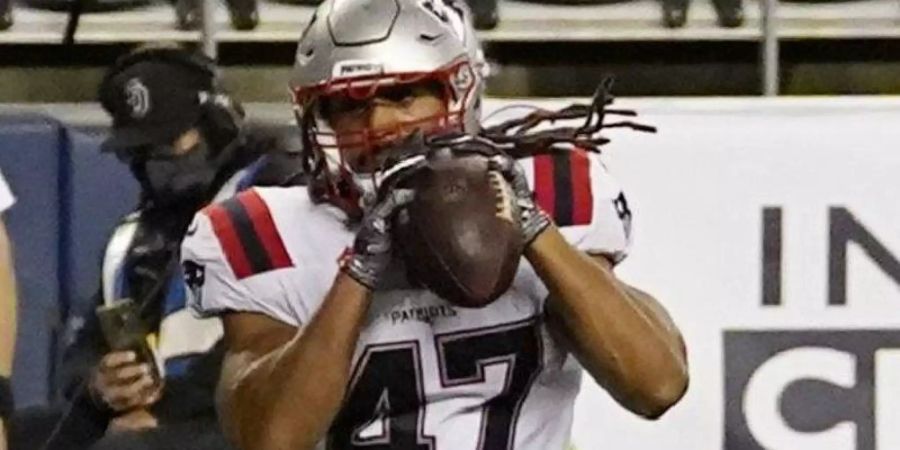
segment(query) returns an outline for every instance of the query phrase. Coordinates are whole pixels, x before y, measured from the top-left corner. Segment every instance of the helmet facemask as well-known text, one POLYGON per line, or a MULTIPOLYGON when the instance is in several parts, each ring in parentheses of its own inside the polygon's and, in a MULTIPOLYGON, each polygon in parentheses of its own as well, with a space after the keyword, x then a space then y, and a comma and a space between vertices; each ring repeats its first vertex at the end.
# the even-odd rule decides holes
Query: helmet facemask
MULTIPOLYGON (((320 179, 326 197, 341 196, 342 209, 347 209, 347 203, 357 203, 357 207, 363 208, 374 202, 380 182, 393 165, 404 159, 412 146, 404 144, 413 136, 427 137, 442 134, 466 131, 466 115, 477 98, 474 69, 464 57, 441 69, 428 73, 380 74, 333 80, 318 86, 293 91, 295 109, 304 138, 309 168, 314 177, 320 179), (438 114, 396 121, 387 127, 371 128, 371 123, 350 131, 337 132, 331 126, 333 114, 347 113, 347 108, 334 107, 341 104, 360 105, 368 112, 372 102, 377 102, 384 93, 405 86, 426 86, 439 96, 445 105, 438 114)), ((387 103, 394 103, 394 99, 387 94, 387 103)))

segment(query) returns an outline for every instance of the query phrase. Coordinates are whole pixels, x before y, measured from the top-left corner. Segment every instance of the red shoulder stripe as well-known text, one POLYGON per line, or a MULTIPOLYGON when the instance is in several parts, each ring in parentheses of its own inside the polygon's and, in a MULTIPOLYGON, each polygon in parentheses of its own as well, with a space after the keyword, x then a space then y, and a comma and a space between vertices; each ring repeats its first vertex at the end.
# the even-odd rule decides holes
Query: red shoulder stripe
POLYGON ((270 270, 292 267, 293 264, 282 239, 276 227, 269 208, 254 189, 241 194, 238 198, 246 210, 256 234, 270 262, 270 270))
POLYGON ((572 188, 572 224, 579 225, 591 223, 593 212, 593 199, 590 169, 590 160, 587 152, 583 150, 577 149, 571 152, 570 164, 572 188))
POLYGON ((553 155, 539 155, 534 157, 534 189, 535 199, 538 205, 551 217, 555 217, 555 189, 553 163, 553 155))
POLYGON ((593 212, 593 198, 590 169, 590 159, 586 151, 578 149, 562 152, 545 155, 539 155, 534 158, 534 191, 536 201, 541 208, 550 215, 558 226, 583 225, 591 223, 593 212))
POLYGON ((209 218, 214 232, 218 239, 228 262, 237 278, 241 279, 252 274, 250 262, 239 237, 236 228, 228 211, 220 203, 206 208, 204 211, 209 218))

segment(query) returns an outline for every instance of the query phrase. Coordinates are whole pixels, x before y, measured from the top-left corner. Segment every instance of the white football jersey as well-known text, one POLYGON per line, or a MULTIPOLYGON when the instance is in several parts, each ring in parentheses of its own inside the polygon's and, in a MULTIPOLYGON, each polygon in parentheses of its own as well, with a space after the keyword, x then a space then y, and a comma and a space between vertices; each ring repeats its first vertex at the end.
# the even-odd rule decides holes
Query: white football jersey
MULTIPOLYGON (((547 289, 524 258, 511 288, 495 302, 481 309, 458 308, 426 290, 407 287, 399 269, 388 275, 390 288, 376 291, 355 352, 352 376, 345 403, 327 438, 329 449, 379 448, 449 450, 517 449, 524 450, 564 449, 569 439, 574 400, 580 386, 581 369, 575 358, 551 337, 543 318, 547 289)), ((191 305, 203 316, 229 311, 247 311, 259 313, 298 327, 312 319, 337 275, 339 255, 351 244, 355 234, 343 225, 343 213, 330 206, 312 204, 305 188, 254 188, 198 214, 183 245, 183 259, 203 271, 191 287, 191 305)), ((554 217, 568 240, 580 250, 607 255, 616 262, 625 257, 630 239, 630 215, 624 196, 596 155, 575 151, 566 154, 541 156, 520 160, 541 206, 554 217)))

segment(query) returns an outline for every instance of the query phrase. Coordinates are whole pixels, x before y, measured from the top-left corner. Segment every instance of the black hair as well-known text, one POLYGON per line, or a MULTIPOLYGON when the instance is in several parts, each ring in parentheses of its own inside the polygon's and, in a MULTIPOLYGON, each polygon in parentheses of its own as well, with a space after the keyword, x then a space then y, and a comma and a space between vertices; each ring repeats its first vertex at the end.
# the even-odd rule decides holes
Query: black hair
MULTIPOLYGON (((606 123, 607 116, 637 117, 634 110, 606 108, 614 102, 611 90, 614 80, 611 76, 603 80, 594 93, 590 104, 573 104, 558 110, 539 109, 525 116, 508 120, 497 125, 479 130, 478 136, 488 141, 494 148, 501 149, 514 158, 519 159, 540 155, 569 151, 574 148, 599 153, 602 146, 611 141, 599 133, 604 129, 615 128, 629 128, 637 131, 655 133, 655 127, 628 120, 606 123), (541 123, 584 118, 584 123, 580 126, 560 127, 537 131, 531 131, 541 123)), ((326 162, 315 154, 314 147, 316 143, 313 137, 315 125, 314 114, 297 114, 300 129, 302 146, 302 167, 308 178, 311 197, 316 203, 326 201, 329 190, 347 188, 345 179, 336 180, 338 186, 329 186, 321 175, 326 169, 326 162)), ((428 138, 424 141, 439 142, 457 134, 428 138)))
POLYGON ((555 111, 551 110, 539 109, 523 117, 515 118, 481 130, 478 135, 503 147, 509 155, 517 159, 563 151, 573 147, 588 151, 599 153, 602 146, 611 141, 598 133, 602 130, 612 128, 629 128, 644 132, 657 132, 655 127, 626 120, 609 123, 605 122, 607 116, 637 117, 637 113, 632 110, 606 108, 614 102, 611 90, 614 80, 611 76, 602 81, 596 90, 590 104, 573 104, 555 111), (584 118, 584 124, 577 127, 560 127, 537 131, 531 131, 537 126, 546 122, 552 123, 559 120, 570 120, 584 118))

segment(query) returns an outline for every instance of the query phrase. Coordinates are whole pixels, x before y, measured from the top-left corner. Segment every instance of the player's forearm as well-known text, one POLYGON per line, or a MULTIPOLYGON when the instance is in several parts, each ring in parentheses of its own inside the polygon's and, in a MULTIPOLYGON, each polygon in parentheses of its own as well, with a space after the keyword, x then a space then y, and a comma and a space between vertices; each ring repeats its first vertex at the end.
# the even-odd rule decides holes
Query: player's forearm
POLYGON ((11 247, 5 227, 0 220, 0 376, 8 377, 11 373, 15 343, 17 310, 16 303, 16 290, 11 247))
POLYGON ((664 319, 650 309, 640 306, 640 300, 632 297, 625 285, 617 281, 611 270, 570 246, 554 226, 540 235, 526 251, 526 255, 552 295, 548 305, 552 319, 559 324, 585 369, 624 406, 645 417, 657 417, 680 399, 687 387, 687 368, 677 333, 671 333, 666 330, 664 319))
MULTIPOLYGON (((17 326, 17 306, 16 289, 12 256, 12 249, 4 223, 0 219, 0 377, 10 377, 12 370, 12 364, 15 346, 15 341, 17 326)), ((6 450, 6 422, 0 418, 0 450, 6 450)))
POLYGON ((342 403, 348 382, 353 354, 368 307, 371 295, 368 290, 342 273, 337 278, 318 313, 291 341, 258 365, 238 390, 235 407, 231 408, 232 414, 239 415, 240 439, 243 448, 266 450, 295 450, 312 449, 323 438, 342 403))

